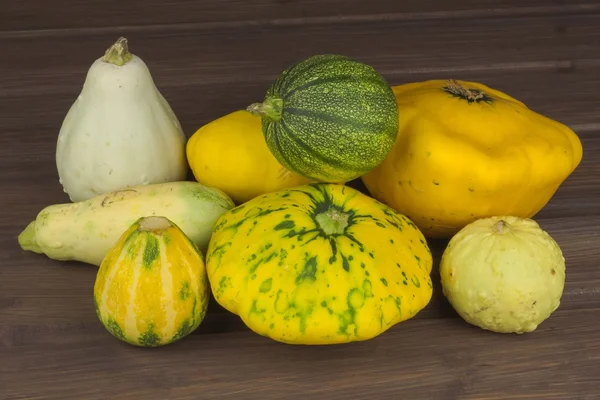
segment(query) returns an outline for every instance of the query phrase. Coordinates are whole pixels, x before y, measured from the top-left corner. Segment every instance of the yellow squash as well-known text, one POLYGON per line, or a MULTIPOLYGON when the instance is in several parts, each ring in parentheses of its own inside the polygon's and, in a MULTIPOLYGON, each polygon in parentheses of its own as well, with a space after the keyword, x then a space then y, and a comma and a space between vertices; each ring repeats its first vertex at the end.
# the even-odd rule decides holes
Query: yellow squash
POLYGON ((244 110, 239 110, 219 118, 199 128, 189 139, 186 148, 188 162, 196 180, 201 183, 220 189, 230 196, 237 205, 262 194, 288 187, 292 187, 310 182, 310 180, 286 169, 277 161, 268 148, 262 133, 261 120, 244 110))
POLYGON ((107 330, 118 339, 137 346, 154 347, 171 343, 188 335, 196 329, 203 320, 207 310, 210 293, 210 289, 202 254, 193 242, 184 234, 180 228, 165 217, 145 217, 139 219, 126 230, 104 259, 98 271, 94 287, 94 296, 97 315, 107 330))
POLYGON ((334 344, 371 339, 398 323, 411 318, 427 305, 432 295, 431 269, 432 257, 423 235, 409 219, 377 201, 346 185, 320 183, 285 189, 258 197, 225 213, 218 221, 207 251, 206 266, 214 297, 221 306, 239 316, 252 331, 281 342, 293 344, 334 344))
POLYGON ((479 218, 501 215, 510 215, 528 218, 534 215, 544 207, 559 187, 579 164, 582 158, 582 145, 576 134, 566 126, 531 110, 523 103, 503 93, 478 83, 459 81, 432 80, 393 87, 399 108, 400 128, 395 146, 382 164, 361 178, 372 196, 411 218, 427 237, 450 237, 467 224, 479 218))

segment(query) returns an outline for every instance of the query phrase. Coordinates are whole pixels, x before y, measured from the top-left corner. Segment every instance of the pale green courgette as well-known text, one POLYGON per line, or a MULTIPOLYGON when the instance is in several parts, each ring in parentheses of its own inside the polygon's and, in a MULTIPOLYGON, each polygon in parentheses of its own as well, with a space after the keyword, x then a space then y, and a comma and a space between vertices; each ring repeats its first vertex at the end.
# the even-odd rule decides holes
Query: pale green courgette
POLYGON ((224 213, 235 206, 232 201, 223 191, 192 181, 180 181, 159 184, 143 185, 96 196, 81 202, 50 205, 43 209, 18 237, 19 244, 23 250, 44 254, 53 260, 70 261, 78 261, 99 266, 106 254, 127 228, 142 216, 162 216, 171 220, 204 252, 208 245, 215 222, 224 213))

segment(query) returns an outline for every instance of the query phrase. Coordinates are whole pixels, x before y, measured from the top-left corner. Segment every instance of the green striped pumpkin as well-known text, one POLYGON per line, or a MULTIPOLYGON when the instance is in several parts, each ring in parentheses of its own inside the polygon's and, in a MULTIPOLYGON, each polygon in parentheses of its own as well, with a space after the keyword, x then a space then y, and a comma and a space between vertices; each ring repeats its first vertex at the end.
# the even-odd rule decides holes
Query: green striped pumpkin
POLYGON ((382 76, 370 66, 341 55, 316 55, 295 64, 284 71, 267 91, 264 102, 251 104, 247 110, 262 118, 262 129, 267 145, 279 162, 290 170, 317 181, 341 183, 356 179, 379 165, 393 148, 398 130, 398 109, 394 94, 390 86, 382 76))

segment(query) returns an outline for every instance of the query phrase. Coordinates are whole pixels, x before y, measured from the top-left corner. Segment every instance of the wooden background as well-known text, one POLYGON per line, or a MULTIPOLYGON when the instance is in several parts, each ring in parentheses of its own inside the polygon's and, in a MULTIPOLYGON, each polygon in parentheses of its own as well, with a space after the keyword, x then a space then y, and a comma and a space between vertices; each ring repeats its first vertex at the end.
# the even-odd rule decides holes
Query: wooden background
MULTIPOLYGON (((137 0, 133 1, 99 0, 0 0, 0 399, 451 399, 539 399, 600 400, 600 56, 600 0, 454 0, 304 0, 137 0), (342 53, 373 65, 393 84, 436 78, 467 79, 482 82, 519 98, 535 110, 569 125, 579 134, 584 146, 584 161, 536 219, 560 243, 567 261, 567 279, 562 305, 535 333, 521 336, 493 334, 471 327, 457 317, 442 297, 437 284, 433 302, 415 318, 368 342, 328 347, 297 347, 281 345, 251 333, 238 319, 212 303, 206 320, 194 335, 162 349, 139 349, 120 343, 106 332, 95 316, 91 297, 96 268, 76 263, 60 263, 19 249, 16 236, 45 205, 68 201, 59 184, 54 160, 55 142, 63 117, 79 92, 88 68, 120 34, 128 37, 131 51, 146 60, 157 84, 177 114, 188 136, 206 122, 261 99, 269 83, 289 64, 316 53, 342 53)), ((437 261, 446 242, 430 242, 437 261)))

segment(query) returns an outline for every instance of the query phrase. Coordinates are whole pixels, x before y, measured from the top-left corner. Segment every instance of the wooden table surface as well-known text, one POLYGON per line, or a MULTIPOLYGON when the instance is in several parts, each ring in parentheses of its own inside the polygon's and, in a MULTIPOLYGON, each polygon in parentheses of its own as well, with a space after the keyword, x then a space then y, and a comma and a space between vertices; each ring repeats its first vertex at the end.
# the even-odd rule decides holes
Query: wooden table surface
POLYGON ((600 400, 600 60, 600 2, 596 0, 480 0, 371 0, 253 0, 89 1, 77 0, 5 0, 0 9, 0 399, 450 399, 541 399, 600 400), (493 334, 470 326, 455 314, 441 294, 436 266, 446 242, 433 240, 435 293, 431 303, 414 319, 401 323, 373 341, 325 347, 299 347, 280 344, 250 332, 236 317, 212 303, 204 323, 193 335, 164 348, 146 349, 126 345, 109 335, 95 315, 92 294, 96 268, 78 263, 60 262, 20 250, 16 236, 45 205, 69 201, 59 184, 55 163, 55 144, 62 119, 79 92, 89 66, 120 34, 128 37, 131 50, 146 61, 158 86, 177 114, 187 135, 211 120, 261 99, 268 84, 289 64, 316 53, 342 53, 373 65, 394 85, 433 78, 456 78, 482 82, 517 97, 535 110, 570 126, 580 135, 584 148, 583 162, 535 219, 560 243, 567 261, 567 279, 561 306, 535 333, 523 335, 493 334))

